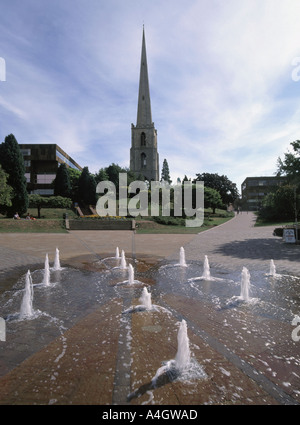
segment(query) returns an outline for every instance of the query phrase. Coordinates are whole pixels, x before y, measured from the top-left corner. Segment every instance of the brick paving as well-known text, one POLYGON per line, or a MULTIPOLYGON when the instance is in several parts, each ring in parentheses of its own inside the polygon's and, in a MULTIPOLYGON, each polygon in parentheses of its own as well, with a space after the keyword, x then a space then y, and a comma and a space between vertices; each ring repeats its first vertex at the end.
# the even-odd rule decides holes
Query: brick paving
MULTIPOLYGON (((40 404, 161 405, 240 404, 298 404, 300 397, 300 343, 292 340, 291 336, 292 324, 269 318, 263 318, 242 309, 216 309, 212 303, 172 293, 163 293, 152 301, 161 308, 153 311, 140 311, 124 314, 129 305, 139 305, 139 299, 129 289, 124 297, 118 294, 113 298, 106 300, 97 308, 78 321, 69 329, 0 378, 0 404, 40 404), (176 356, 178 324, 182 319, 186 319, 193 362, 206 373, 200 378, 187 380, 173 379, 167 374, 162 374, 154 386, 152 379, 162 364, 176 356)), ((268 227, 253 227, 255 216, 244 212, 222 226, 196 235, 140 235, 125 231, 116 232, 112 231, 73 231, 67 234, 0 234, 0 285, 5 287, 6 281, 32 265, 42 265, 47 251, 53 259, 55 248, 59 246, 62 263, 82 268, 90 268, 95 261, 107 254, 113 254, 117 246, 138 259, 143 258, 151 268, 163 261, 177 259, 180 246, 184 246, 187 260, 201 260, 205 254, 209 256, 211 266, 231 272, 239 271, 243 267, 268 271, 270 258, 275 260, 278 273, 288 272, 300 276, 300 246, 286 244, 272 235, 273 229, 268 227)))

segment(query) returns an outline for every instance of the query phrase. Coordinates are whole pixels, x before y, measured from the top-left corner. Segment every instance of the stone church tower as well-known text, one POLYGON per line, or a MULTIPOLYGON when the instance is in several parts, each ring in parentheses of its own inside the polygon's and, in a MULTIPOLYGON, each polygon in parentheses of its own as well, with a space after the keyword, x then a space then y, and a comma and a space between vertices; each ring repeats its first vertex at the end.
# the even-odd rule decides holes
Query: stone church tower
POLYGON ((140 75, 136 127, 132 123, 131 130, 132 137, 130 153, 130 170, 136 173, 137 176, 141 174, 149 181, 159 181, 159 159, 157 149, 157 132, 152 121, 151 107, 148 74, 144 27, 143 29, 142 48, 141 56, 140 75))

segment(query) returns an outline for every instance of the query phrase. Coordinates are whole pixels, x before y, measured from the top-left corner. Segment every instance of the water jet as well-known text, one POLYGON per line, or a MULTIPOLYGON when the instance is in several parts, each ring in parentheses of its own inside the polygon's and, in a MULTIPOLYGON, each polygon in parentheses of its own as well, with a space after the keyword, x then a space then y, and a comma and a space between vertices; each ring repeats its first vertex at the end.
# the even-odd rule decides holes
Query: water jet
POLYGON ((20 319, 24 319, 29 318, 33 315, 33 287, 31 275, 30 271, 28 270, 25 281, 25 289, 21 305, 20 312, 20 319))
POLYGON ((121 266, 120 264, 121 269, 126 269, 127 267, 126 262, 124 249, 123 251, 122 249, 121 254, 121 266))
POLYGON ((249 294, 250 286, 250 273, 246 267, 243 267, 242 271, 241 280, 241 288, 240 299, 247 302, 250 300, 249 294))
POLYGON ((53 270, 61 270, 59 255, 59 250, 60 249, 56 248, 55 258, 54 261, 53 270))
POLYGON ((128 270, 128 283, 131 284, 129 285, 134 284, 135 280, 134 282, 134 269, 132 265, 130 264, 129 263, 128 270))
POLYGON ((179 265, 182 267, 187 267, 187 265, 185 259, 185 251, 183 247, 181 247, 180 250, 180 258, 179 265))
POLYGON ((151 293, 149 293, 146 287, 144 287, 142 293, 142 294, 139 300, 141 302, 144 307, 145 305, 146 310, 151 310, 152 308, 151 293))
POLYGON ((43 285, 48 286, 50 285, 50 272, 49 263, 48 254, 46 254, 45 261, 44 272, 43 285))

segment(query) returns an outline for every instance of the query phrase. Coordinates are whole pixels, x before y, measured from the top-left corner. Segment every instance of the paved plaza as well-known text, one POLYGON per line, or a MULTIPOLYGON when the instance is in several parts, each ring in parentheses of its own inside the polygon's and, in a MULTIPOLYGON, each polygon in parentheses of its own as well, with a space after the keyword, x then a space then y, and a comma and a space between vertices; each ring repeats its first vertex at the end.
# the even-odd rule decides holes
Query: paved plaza
MULTIPOLYGON (((88 311, 69 328, 13 368, 0 359, 0 404, 73 404, 132 405, 273 404, 298 404, 300 400, 300 341, 294 341, 291 336, 295 327, 291 322, 260 315, 247 308, 217 308, 213 302, 170 291, 161 294, 152 302, 160 307, 152 311, 133 311, 141 302, 128 291, 118 291, 114 297, 103 300, 98 307, 88 311), (195 375, 186 379, 172 378, 167 374, 160 375, 154 385, 152 379, 164 362, 174 358, 177 348, 177 335, 179 323, 186 320, 191 353, 196 368, 195 375), (124 311, 130 307, 134 313, 125 315, 124 311)), ((0 235, 0 289, 7 288, 30 268, 42 268, 46 252, 53 256, 57 246, 60 251, 60 259, 63 265, 89 271, 97 271, 96 263, 105 257, 114 255, 116 247, 122 248, 131 257, 143 261, 148 270, 178 259, 179 248, 184 246, 186 261, 201 261, 207 254, 212 270, 237 275, 245 266, 251 271, 268 272, 271 258, 275 261, 277 272, 300 277, 300 246, 285 243, 279 238, 273 236, 273 227, 254 227, 255 214, 243 212, 225 224, 195 235, 175 234, 136 234, 131 231, 72 231, 67 234, 19 234, 9 233, 0 235)), ((6 343, 0 341, 2 350, 6 343)))

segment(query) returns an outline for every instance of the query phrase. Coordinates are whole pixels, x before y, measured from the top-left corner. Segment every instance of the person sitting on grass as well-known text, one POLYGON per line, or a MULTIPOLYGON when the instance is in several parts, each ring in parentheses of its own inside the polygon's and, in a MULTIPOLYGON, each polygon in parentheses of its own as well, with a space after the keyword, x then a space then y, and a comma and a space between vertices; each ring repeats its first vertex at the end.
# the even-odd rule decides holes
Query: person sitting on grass
POLYGON ((36 220, 36 217, 35 219, 32 215, 31 216, 29 212, 26 216, 26 219, 31 220, 36 220))
POLYGON ((19 221, 20 218, 18 212, 16 212, 14 216, 14 219, 18 219, 19 221))

